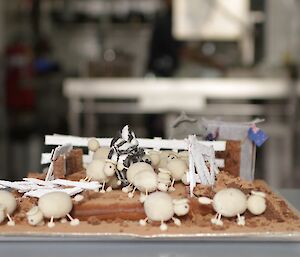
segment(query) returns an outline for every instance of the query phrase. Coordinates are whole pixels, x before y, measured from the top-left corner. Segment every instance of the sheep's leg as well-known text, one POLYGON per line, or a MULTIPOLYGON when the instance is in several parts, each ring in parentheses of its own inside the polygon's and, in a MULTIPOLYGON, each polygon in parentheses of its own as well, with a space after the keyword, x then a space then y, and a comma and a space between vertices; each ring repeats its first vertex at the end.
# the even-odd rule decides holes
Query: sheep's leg
POLYGON ((140 202, 143 203, 144 203, 148 195, 148 191, 147 189, 144 195, 141 191, 140 198, 140 202))
POLYGON ((64 224, 68 221, 67 220, 66 218, 62 218, 61 220, 60 218, 60 223, 64 224))
POLYGON ((70 225, 72 226, 76 226, 80 224, 80 223, 79 219, 75 218, 77 219, 72 218, 70 214, 65 215, 70 219, 70 225))
POLYGON ((105 180, 102 185, 102 187, 100 191, 100 193, 105 193, 105 182, 106 184, 105 180))
POLYGON ((221 220, 221 214, 219 213, 217 213, 214 218, 211 219, 211 223, 217 225, 222 226, 223 224, 223 222, 221 220))
POLYGON ((110 185, 108 188, 107 186, 106 192, 110 192, 114 190, 113 189, 110 185))
POLYGON ((53 219, 53 215, 47 225, 50 229, 51 228, 55 226, 55 223, 53 221, 54 217, 53 219))
POLYGON ((216 224, 217 220, 218 214, 217 212, 216 214, 212 219, 211 217, 211 222, 212 224, 216 224))
POLYGON ((146 226, 148 219, 148 217, 147 217, 144 219, 139 220, 139 224, 142 226, 146 226))
POLYGON ((241 226, 244 226, 245 224, 245 217, 244 216, 240 216, 240 214, 237 214, 237 224, 241 226))
POLYGON ((180 226, 181 225, 181 221, 177 218, 172 217, 173 222, 174 220, 175 225, 180 226))
POLYGON ((87 182, 89 178, 87 175, 85 178, 80 180, 80 182, 87 182))
POLYGON ((8 226, 15 226, 15 223, 12 219, 8 213, 6 215, 9 221, 7 223, 8 226))
POLYGON ((134 187, 133 191, 128 193, 128 197, 131 198, 135 197, 134 196, 134 192, 135 194, 136 187, 134 187))
POLYGON ((162 231, 166 231, 168 229, 168 225, 167 227, 166 222, 165 224, 163 220, 161 220, 160 230, 162 231))
POLYGON ((131 188, 132 184, 131 182, 128 186, 122 188, 122 192, 127 193, 133 188, 131 188))
POLYGON ((175 184, 175 179, 173 178, 170 186, 168 190, 171 192, 175 191, 174 182, 175 184))

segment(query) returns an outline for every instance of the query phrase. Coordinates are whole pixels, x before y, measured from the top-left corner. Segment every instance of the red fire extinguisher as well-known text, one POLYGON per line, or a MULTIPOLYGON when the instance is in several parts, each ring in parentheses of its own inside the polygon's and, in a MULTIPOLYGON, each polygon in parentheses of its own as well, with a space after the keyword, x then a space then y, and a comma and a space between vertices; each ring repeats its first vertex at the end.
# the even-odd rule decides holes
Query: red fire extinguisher
POLYGON ((29 111, 34 109, 35 103, 35 93, 33 85, 33 76, 34 74, 32 66, 32 53, 31 48, 22 43, 15 43, 7 47, 6 54, 6 69, 5 76, 6 96, 6 100, 8 111, 29 111))

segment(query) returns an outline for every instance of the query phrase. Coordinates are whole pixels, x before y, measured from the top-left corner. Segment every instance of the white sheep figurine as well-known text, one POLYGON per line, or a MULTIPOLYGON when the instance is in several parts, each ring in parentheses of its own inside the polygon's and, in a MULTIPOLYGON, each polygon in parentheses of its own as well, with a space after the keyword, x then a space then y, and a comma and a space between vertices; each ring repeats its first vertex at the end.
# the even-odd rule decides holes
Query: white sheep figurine
POLYGON ((223 224, 221 218, 222 216, 227 217, 232 217, 237 216, 237 224, 243 226, 245 225, 245 217, 240 215, 245 212, 247 208, 251 213, 255 215, 259 215, 263 213, 266 209, 266 205, 265 194, 261 192, 252 191, 250 196, 248 198, 241 190, 234 188, 227 188, 219 191, 215 195, 212 199, 205 197, 199 197, 198 199, 199 203, 204 204, 212 204, 213 208, 216 212, 216 216, 211 219, 212 224, 222 226, 223 224))
POLYGON ((163 173, 170 173, 171 175, 172 181, 170 186, 168 190, 170 191, 174 191, 175 190, 174 185, 175 181, 181 181, 185 184, 188 184, 187 179, 188 167, 185 161, 180 159, 175 158, 170 160, 169 160, 166 166, 166 168, 159 168, 159 171, 163 173))
POLYGON ((139 172, 134 176, 133 183, 134 187, 133 191, 128 194, 128 195, 131 199, 134 195, 135 190, 137 189, 141 192, 140 197, 140 202, 144 202, 149 193, 153 192, 157 190, 158 182, 158 178, 157 174, 153 171, 149 170, 144 170, 139 172))
POLYGON ((138 162, 131 164, 128 169, 126 173, 126 178, 130 184, 125 187, 122 188, 122 191, 126 193, 130 192, 132 189, 133 184, 134 180, 134 178, 138 172, 145 170, 148 170, 154 172, 154 170, 151 165, 145 162, 138 162))
POLYGON ((167 192, 169 187, 171 183, 171 172, 167 170, 161 169, 160 170, 158 174, 158 187, 157 185, 158 190, 165 192, 167 192))
POLYGON ((144 210, 146 214, 146 218, 139 221, 140 225, 145 226, 148 220, 161 222, 160 229, 161 231, 165 231, 169 228, 165 222, 172 219, 177 226, 181 226, 181 221, 177 218, 174 217, 174 215, 180 216, 184 216, 189 212, 189 208, 188 199, 184 198, 185 199, 173 199, 168 193, 162 192, 155 192, 150 194, 145 200, 144 205, 144 210))
POLYGON ((147 154, 150 158, 152 167, 156 169, 157 169, 160 161, 160 153, 161 155, 160 151, 152 150, 150 150, 150 152, 149 150, 147 154))
MULTIPOLYGON (((98 181, 102 183, 102 187, 100 191, 101 193, 105 193, 105 185, 115 173, 116 169, 116 164, 112 161, 108 159, 104 160, 102 159, 98 159, 100 160, 93 160, 89 165, 86 170, 87 177, 82 181, 98 181)), ((106 191, 108 192, 112 190, 112 187, 109 186, 106 191)))
POLYGON ((38 206, 35 206, 26 213, 27 219, 29 224, 35 226, 44 224, 44 218, 51 219, 47 224, 49 228, 55 227, 54 219, 62 219, 63 222, 65 217, 67 217, 70 219, 70 225, 75 226, 80 224, 80 221, 71 217, 70 213, 73 207, 72 199, 67 193, 63 192, 50 192, 40 197, 38 202, 38 206))
POLYGON ((7 225, 12 226, 16 225, 15 224, 10 215, 14 212, 17 206, 17 202, 13 194, 8 191, 4 190, 0 190, 0 223, 3 222, 6 217, 7 217, 9 221, 8 221, 7 225))
POLYGON ((157 175, 151 165, 147 163, 143 162, 138 162, 131 165, 130 166, 127 171, 126 176, 130 184, 122 189, 122 191, 128 193, 128 198, 133 198, 136 189, 137 189, 146 195, 142 194, 141 193, 140 200, 142 202, 143 202, 149 193, 155 191, 157 188, 158 183, 158 179, 157 175), (133 185, 133 189, 132 191, 132 187, 133 185))
POLYGON ((165 169, 166 168, 169 161, 172 160, 178 159, 178 156, 176 152, 168 150, 165 150, 161 152, 159 156, 160 158, 157 168, 159 168, 157 169, 161 168, 165 169))

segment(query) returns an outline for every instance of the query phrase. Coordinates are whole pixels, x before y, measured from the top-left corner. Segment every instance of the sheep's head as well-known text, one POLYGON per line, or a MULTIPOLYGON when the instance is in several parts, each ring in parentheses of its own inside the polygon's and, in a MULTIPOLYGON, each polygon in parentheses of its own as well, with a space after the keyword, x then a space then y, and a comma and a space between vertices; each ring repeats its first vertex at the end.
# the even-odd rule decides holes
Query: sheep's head
POLYGON ((189 206, 188 199, 184 198, 185 199, 174 199, 173 201, 174 213, 178 216, 182 216, 186 215, 189 211, 189 206))
POLYGON ((158 189, 159 190, 163 192, 167 192, 169 187, 169 185, 165 183, 161 182, 159 182, 157 187, 158 189))
POLYGON ((265 212, 266 208, 266 201, 265 197, 266 197, 265 193, 262 192, 252 191, 251 194, 247 200, 247 207, 250 212, 255 215, 259 215, 265 212))
POLYGON ((95 138, 91 138, 90 140, 89 138, 88 145, 88 149, 93 152, 96 152, 100 147, 100 145, 97 139, 95 138))
POLYGON ((29 224, 33 226, 40 224, 43 220, 43 215, 39 208, 37 207, 39 206, 35 206, 29 210, 26 214, 27 218, 29 224))
POLYGON ((169 161, 172 160, 178 159, 178 156, 174 153, 170 153, 170 155, 169 153, 167 157, 169 161))
POLYGON ((108 159, 105 162, 104 169, 103 171, 105 175, 109 177, 114 175, 115 173, 116 168, 116 164, 112 161, 108 159))

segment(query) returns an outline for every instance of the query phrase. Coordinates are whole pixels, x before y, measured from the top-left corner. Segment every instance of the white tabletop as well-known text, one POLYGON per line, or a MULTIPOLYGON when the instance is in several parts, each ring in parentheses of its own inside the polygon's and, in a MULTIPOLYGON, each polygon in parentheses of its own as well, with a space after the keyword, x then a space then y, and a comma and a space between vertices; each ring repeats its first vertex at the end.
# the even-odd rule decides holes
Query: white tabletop
MULTIPOLYGON (((109 97, 117 98, 122 97, 143 97, 149 95, 166 95, 171 94, 196 95, 208 98, 225 99, 252 99, 271 99, 287 97, 289 92, 289 85, 288 80, 283 79, 263 78, 234 78, 194 79, 165 79, 161 78, 157 79, 128 78, 124 79, 86 79, 70 78, 65 80, 64 85, 64 95, 70 98, 75 97, 86 98, 109 97)), ((298 86, 298 93, 300 93, 300 83, 298 86)))

